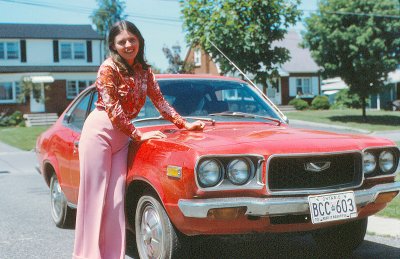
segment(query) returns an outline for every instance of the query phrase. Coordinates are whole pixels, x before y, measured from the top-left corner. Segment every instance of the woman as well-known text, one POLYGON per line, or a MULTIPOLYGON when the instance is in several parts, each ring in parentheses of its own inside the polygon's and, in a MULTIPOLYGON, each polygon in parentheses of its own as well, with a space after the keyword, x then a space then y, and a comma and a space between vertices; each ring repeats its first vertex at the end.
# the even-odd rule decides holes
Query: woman
POLYGON ((80 163, 80 184, 76 222, 75 239, 73 258, 103 259, 116 259, 125 257, 125 215, 124 211, 125 181, 127 169, 127 155, 129 138, 136 142, 167 137, 161 131, 154 131, 142 133, 132 124, 131 120, 137 116, 144 104, 147 95, 150 98, 163 117, 169 120, 179 128, 185 128, 189 130, 201 130, 206 125, 200 121, 190 123, 184 120, 164 99, 152 72, 144 57, 144 39, 135 25, 127 21, 122 21, 115 24, 110 30, 108 40, 110 57, 104 61, 99 70, 96 85, 99 94, 95 110, 90 114, 85 122, 80 139, 79 153, 80 163))

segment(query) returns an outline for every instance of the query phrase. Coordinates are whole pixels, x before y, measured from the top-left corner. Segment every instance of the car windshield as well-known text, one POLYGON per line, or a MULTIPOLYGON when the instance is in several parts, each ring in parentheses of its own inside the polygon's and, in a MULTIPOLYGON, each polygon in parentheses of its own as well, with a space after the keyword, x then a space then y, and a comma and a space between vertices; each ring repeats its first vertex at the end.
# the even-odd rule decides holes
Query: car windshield
MULTIPOLYGON (((159 79, 158 81, 161 90, 165 98, 176 110, 181 116, 190 117, 205 117, 218 115, 222 113, 222 115, 231 114, 234 116, 241 113, 250 114, 278 119, 279 117, 273 108, 251 87, 245 83, 237 81, 233 81, 213 79, 159 79)), ((158 118, 160 114, 147 97, 146 103, 135 120, 140 120, 150 118, 158 118)), ((249 116, 245 118, 258 118, 255 116, 253 117, 249 116)))

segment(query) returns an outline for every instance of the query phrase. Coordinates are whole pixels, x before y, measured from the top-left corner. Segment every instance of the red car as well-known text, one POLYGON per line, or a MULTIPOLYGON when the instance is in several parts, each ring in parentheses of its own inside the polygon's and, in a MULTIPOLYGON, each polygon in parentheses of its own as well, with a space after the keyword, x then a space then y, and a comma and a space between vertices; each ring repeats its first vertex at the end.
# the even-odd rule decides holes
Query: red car
MULTIPOLYGON (((243 81, 234 78, 186 75, 159 75, 158 82, 166 100, 183 116, 190 120, 202 119, 208 124, 202 133, 179 129, 161 117, 151 102, 147 102, 133 124, 142 131, 160 130, 167 135, 167 139, 154 139, 130 145, 127 179, 126 210, 129 229, 135 233, 138 251, 141 258, 165 258, 166 253, 174 255, 181 247, 180 242, 188 236, 207 235, 230 235, 252 233, 302 232, 311 233, 317 244, 323 251, 351 253, 363 240, 366 232, 368 217, 383 209, 400 191, 400 182, 395 182, 395 176, 398 170, 400 151, 392 141, 361 135, 348 135, 309 130, 291 128, 281 113, 258 91, 243 81)), ((55 124, 38 138, 36 147, 41 173, 50 188, 52 209, 52 216, 57 226, 66 227, 73 223, 78 194, 79 175, 78 147, 81 128, 88 114, 93 108, 98 94, 93 86, 79 95, 66 110, 55 124)))

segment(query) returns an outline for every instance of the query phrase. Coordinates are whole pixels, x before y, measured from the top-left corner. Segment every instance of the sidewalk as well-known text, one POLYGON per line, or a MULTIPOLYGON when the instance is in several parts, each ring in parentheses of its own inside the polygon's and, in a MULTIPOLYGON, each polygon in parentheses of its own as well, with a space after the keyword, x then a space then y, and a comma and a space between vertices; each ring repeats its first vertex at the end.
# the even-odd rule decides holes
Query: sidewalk
POLYGON ((391 218, 380 217, 376 216, 370 216, 368 220, 368 224, 367 233, 369 234, 373 234, 381 236, 387 236, 400 238, 400 220, 391 218))
POLYGON ((400 126, 399 130, 395 130, 379 131, 372 132, 367 130, 336 125, 331 125, 313 122, 297 120, 290 120, 289 123, 290 126, 296 128, 301 128, 328 131, 339 133, 360 134, 370 135, 371 136, 389 139, 396 142, 400 141, 400 126))

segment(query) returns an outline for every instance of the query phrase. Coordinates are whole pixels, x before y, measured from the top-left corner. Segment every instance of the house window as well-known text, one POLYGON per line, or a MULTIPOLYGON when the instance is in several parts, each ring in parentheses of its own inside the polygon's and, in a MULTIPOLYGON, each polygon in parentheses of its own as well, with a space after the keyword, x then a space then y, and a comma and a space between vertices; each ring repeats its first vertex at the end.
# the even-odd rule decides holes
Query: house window
POLYGON ((201 66, 201 49, 195 49, 194 52, 194 65, 197 66, 201 66))
POLYGON ((85 44, 80 42, 61 42, 60 45, 60 55, 61 59, 68 60, 84 60, 86 57, 86 51, 85 44))
POLYGON ((67 88, 66 86, 67 93, 67 97, 68 99, 72 99, 74 98, 81 92, 89 86, 95 82, 91 80, 70 80, 72 81, 67 81, 67 88))
POLYGON ((0 103, 16 103, 19 95, 20 93, 20 87, 19 82, 0 82, 0 103))
POLYGON ((19 59, 20 54, 19 53, 19 42, 0 42, 0 59, 4 59, 9 60, 19 59))
POLYGON ((296 78, 296 94, 300 96, 305 95, 312 95, 311 78, 296 78))

